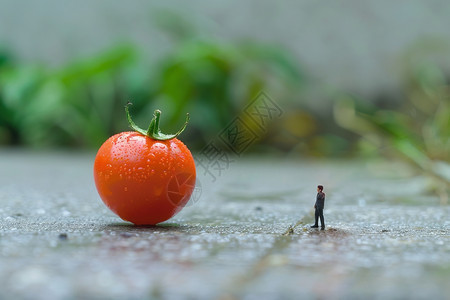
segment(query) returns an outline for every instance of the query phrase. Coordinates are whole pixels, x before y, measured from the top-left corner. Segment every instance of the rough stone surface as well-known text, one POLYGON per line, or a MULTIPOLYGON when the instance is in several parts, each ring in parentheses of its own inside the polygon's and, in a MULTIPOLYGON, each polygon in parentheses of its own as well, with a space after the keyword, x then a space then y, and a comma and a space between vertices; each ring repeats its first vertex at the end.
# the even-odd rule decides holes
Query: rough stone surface
POLYGON ((198 168, 202 190, 195 193, 196 201, 171 220, 158 226, 136 227, 119 219, 104 206, 97 194, 92 179, 93 154, 65 153, 33 153, 16 150, 0 150, 0 299, 237 299, 446 299, 450 293, 450 235, 449 206, 439 204, 439 198, 424 193, 426 181, 420 177, 411 177, 399 166, 377 162, 308 162, 289 159, 244 158, 232 164, 214 182, 198 168), (310 229, 316 184, 324 184, 327 195, 325 214, 327 229, 323 231, 310 229), (288 228, 297 223, 293 234, 283 235, 288 228))

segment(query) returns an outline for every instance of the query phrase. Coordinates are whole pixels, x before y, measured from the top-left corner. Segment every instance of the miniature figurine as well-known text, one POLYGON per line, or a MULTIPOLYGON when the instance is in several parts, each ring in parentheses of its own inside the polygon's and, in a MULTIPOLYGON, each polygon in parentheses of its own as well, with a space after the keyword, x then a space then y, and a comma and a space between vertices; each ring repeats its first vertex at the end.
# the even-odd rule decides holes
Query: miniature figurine
POLYGON ((325 230, 325 226, 323 212, 325 200, 325 194, 323 191, 323 187, 322 185, 318 185, 317 189, 317 193, 315 205, 314 204, 315 212, 315 224, 310 228, 318 228, 318 220, 320 216, 321 226, 321 230, 325 230))

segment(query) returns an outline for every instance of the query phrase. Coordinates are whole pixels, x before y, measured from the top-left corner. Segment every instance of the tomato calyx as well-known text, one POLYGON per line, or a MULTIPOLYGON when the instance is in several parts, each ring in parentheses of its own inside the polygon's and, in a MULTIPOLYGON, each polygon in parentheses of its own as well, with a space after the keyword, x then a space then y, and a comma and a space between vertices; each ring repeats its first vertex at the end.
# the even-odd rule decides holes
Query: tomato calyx
POLYGON ((149 137, 156 140, 169 140, 177 137, 183 132, 187 125, 189 121, 189 113, 186 114, 186 121, 182 127, 177 133, 173 134, 166 134, 162 133, 159 127, 161 112, 160 110, 155 110, 153 115, 153 119, 151 121, 148 129, 144 130, 137 126, 132 119, 128 107, 133 104, 128 102, 125 108, 128 122, 130 127, 137 132, 141 134, 149 137))

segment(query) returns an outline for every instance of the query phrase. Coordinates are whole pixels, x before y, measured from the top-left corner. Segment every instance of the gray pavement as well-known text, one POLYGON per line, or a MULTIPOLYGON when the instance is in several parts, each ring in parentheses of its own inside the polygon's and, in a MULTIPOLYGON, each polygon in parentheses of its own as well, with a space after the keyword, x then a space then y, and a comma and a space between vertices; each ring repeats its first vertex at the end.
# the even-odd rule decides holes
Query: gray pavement
POLYGON ((92 176, 93 154, 70 152, 35 153, 19 150, 0 150, 0 299, 301 299, 447 299, 450 294, 450 209, 448 205, 441 205, 437 197, 426 193, 427 180, 419 176, 411 177, 406 169, 393 163, 352 161, 332 162, 295 160, 288 158, 270 159, 253 157, 237 159, 214 180, 198 168, 201 191, 197 190, 194 203, 170 220, 158 226, 136 227, 119 219, 105 207, 96 193, 92 176), (325 231, 310 229, 315 193, 315 185, 324 184, 327 195, 325 218, 328 226, 325 231), (297 224, 293 234, 283 235, 290 225, 297 224))

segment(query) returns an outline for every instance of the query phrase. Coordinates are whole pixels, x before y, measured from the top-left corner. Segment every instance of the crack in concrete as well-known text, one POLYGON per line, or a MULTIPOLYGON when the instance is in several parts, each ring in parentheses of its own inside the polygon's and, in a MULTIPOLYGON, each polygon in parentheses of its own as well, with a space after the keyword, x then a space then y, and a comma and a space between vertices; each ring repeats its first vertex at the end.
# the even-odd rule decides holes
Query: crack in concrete
POLYGON ((288 263, 288 259, 279 253, 288 247, 294 239, 288 236, 294 233, 294 229, 301 225, 307 224, 313 220, 313 215, 310 213, 298 220, 294 226, 290 225, 284 233, 276 237, 272 245, 256 262, 248 271, 240 276, 235 277, 230 286, 226 291, 232 291, 223 294, 219 299, 239 299, 239 296, 245 288, 247 286, 261 276, 265 271, 271 267, 288 263))

